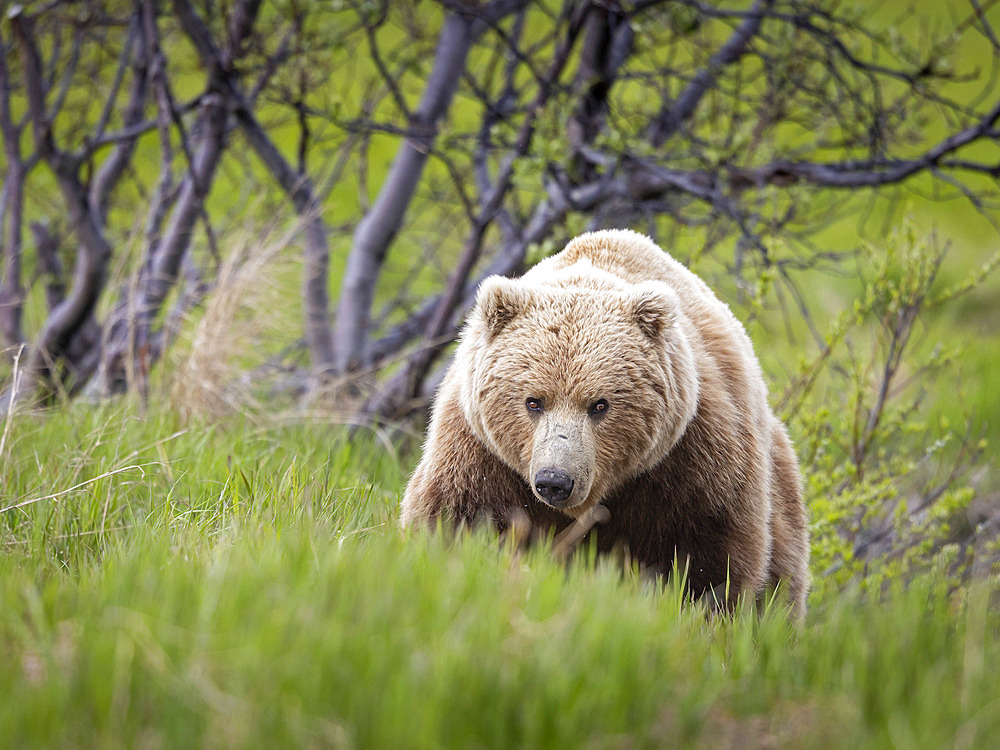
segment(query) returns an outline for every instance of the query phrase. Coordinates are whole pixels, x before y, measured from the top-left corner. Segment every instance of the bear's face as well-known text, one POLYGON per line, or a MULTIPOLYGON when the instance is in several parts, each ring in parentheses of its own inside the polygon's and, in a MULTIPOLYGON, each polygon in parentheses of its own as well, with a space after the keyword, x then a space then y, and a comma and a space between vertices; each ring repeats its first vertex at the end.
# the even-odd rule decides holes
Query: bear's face
POLYGON ((578 286, 528 286, 521 282, 496 278, 484 282, 470 326, 462 341, 473 367, 463 376, 462 401, 466 417, 480 438, 529 483, 536 498, 572 516, 580 516, 621 482, 660 462, 679 437, 693 415, 698 393, 692 354, 679 321, 676 295, 665 285, 653 281, 642 285, 601 288, 578 286))

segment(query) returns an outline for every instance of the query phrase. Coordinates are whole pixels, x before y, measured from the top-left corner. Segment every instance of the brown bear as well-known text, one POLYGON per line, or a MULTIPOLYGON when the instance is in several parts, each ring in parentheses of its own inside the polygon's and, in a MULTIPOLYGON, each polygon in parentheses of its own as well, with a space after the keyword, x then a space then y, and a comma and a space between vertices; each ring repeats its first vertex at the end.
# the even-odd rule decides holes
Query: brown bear
POLYGON ((803 616, 809 583, 807 523, 797 462, 784 426, 771 411, 761 370, 744 328, 702 280, 642 235, 625 229, 584 234, 516 280, 494 277, 484 280, 451 366, 437 394, 423 456, 406 489, 400 516, 404 525, 441 518, 458 525, 486 516, 501 529, 526 516, 533 525, 558 531, 602 507, 601 524, 593 529, 599 551, 622 547, 645 567, 666 572, 677 562, 693 595, 709 594, 729 607, 743 590, 760 596, 768 587, 784 581, 795 617, 803 616))

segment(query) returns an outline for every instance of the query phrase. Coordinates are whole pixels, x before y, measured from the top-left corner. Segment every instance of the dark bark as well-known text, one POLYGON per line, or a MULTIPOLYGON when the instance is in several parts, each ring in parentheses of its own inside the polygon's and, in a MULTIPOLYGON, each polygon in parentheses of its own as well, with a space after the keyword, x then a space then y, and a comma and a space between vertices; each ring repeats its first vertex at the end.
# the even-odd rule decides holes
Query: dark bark
POLYGON ((152 345, 154 323, 162 309, 163 304, 178 278, 178 272, 189 249, 197 222, 203 217, 203 203, 226 144, 228 110, 218 94, 208 94, 202 97, 202 108, 196 128, 197 139, 189 169, 182 178, 161 236, 157 225, 147 225, 147 244, 143 264, 134 283, 126 288, 111 320, 98 390, 104 393, 121 391, 130 382, 129 373, 137 374, 140 391, 145 389, 145 377, 161 352, 152 345))
POLYGON ((66 292, 63 266, 58 254, 59 246, 58 238, 53 234, 47 224, 40 222, 32 222, 31 229, 38 259, 39 271, 44 278, 46 300, 48 309, 53 310, 64 300, 66 292))
POLYGON ((2 248, 0 259, 0 345, 8 347, 12 357, 23 340, 21 324, 23 311, 24 291, 22 283, 22 250, 24 198, 24 184, 27 170, 20 148, 20 128, 14 124, 11 105, 11 83, 6 63, 7 45, 0 34, 0 133, 3 137, 6 164, 0 213, 0 241, 2 248))
POLYGON ((23 315, 24 289, 21 281, 22 271, 22 260, 24 165, 19 159, 13 159, 8 155, 6 173, 3 186, 3 209, 0 213, 2 228, 3 253, 0 268, 0 341, 4 347, 9 347, 11 352, 24 341, 21 324, 23 315))
POLYGON ((18 44, 24 78, 25 92, 37 153, 52 168, 65 203, 69 222, 79 245, 70 288, 64 299, 50 314, 30 351, 25 367, 23 394, 30 394, 47 385, 51 386, 57 374, 52 365, 63 359, 75 334, 87 328, 99 296, 104 287, 111 250, 99 220, 91 210, 86 188, 79 177, 80 159, 58 147, 54 140, 45 101, 47 92, 31 20, 19 12, 10 17, 11 26, 18 44))

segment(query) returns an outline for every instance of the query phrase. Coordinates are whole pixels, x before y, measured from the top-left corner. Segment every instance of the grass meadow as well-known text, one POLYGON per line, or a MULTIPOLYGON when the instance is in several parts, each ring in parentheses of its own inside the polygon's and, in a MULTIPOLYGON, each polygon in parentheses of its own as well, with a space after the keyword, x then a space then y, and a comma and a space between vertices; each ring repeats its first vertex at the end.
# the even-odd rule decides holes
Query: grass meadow
POLYGON ((983 748, 1000 746, 1000 634, 995 581, 958 585, 932 573, 872 595, 852 586, 813 600, 804 626, 790 626, 776 603, 759 616, 748 607, 730 619, 710 616, 669 582, 663 585, 584 552, 565 564, 544 548, 515 551, 485 532, 448 538, 399 531, 396 506, 414 455, 398 456, 371 435, 348 440, 342 427, 306 417, 261 424, 249 419, 181 420, 176 409, 148 410, 125 400, 111 406, 68 405, 43 414, 15 413, 3 421, 0 484, 0 747, 706 747, 983 748))

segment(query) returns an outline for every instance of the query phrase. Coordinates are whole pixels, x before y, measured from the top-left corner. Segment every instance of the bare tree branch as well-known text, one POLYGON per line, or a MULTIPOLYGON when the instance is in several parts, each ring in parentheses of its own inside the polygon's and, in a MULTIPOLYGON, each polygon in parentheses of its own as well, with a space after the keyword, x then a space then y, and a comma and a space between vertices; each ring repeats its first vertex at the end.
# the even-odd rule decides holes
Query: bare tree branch
POLYGON ((67 208, 67 213, 80 247, 73 275, 73 284, 65 298, 49 316, 32 350, 25 368, 25 393, 30 393, 51 377, 50 364, 64 351, 76 332, 81 330, 91 316, 105 282, 111 248, 104 234, 99 220, 90 209, 86 189, 79 179, 79 161, 56 146, 45 106, 46 90, 31 20, 19 12, 9 15, 11 26, 18 43, 30 116, 35 139, 35 146, 41 158, 49 163, 55 174, 67 208))
MULTIPOLYGON (((570 17, 567 29, 525 120, 522 124, 514 150, 506 155, 497 178, 486 194, 482 196, 482 208, 465 242, 455 270, 449 278, 444 292, 437 300, 434 311, 427 322, 423 337, 426 343, 415 351, 400 374, 396 376, 377 397, 365 407, 365 412, 383 414, 397 410, 400 404, 409 403, 417 393, 432 364, 454 334, 451 324, 456 308, 462 300, 469 276, 481 255, 486 231, 496 216, 511 186, 514 162, 528 153, 534 134, 538 115, 556 89, 555 84, 567 64, 590 8, 584 6, 570 17)), ((487 110, 485 117, 492 117, 487 110)))
MULTIPOLYGON (((439 122, 446 113, 458 86, 468 53, 477 36, 485 30, 484 22, 470 20, 459 9, 451 8, 452 12, 445 20, 439 37, 433 65, 419 105, 413 114, 410 126, 419 132, 402 143, 383 186, 370 210, 358 225, 344 274, 334 331, 335 364, 338 372, 346 372, 359 367, 370 330, 371 309, 378 271, 416 190, 429 150, 433 147, 439 122)), ((517 9, 521 3, 497 0, 482 10, 489 23, 497 24, 504 15, 517 9)))
MULTIPOLYGON (((306 337, 316 370, 321 373, 333 367, 333 350, 330 326, 327 284, 329 250, 326 225, 320 214, 320 209, 311 180, 303 172, 294 170, 285 159, 254 115, 251 103, 245 98, 226 61, 221 58, 212 41, 208 29, 185 0, 177 0, 183 27, 194 43, 206 65, 217 72, 221 92, 228 98, 239 124, 252 148, 290 198, 297 212, 304 220, 303 232, 305 240, 303 290, 306 318, 306 337)), ((242 29, 247 34, 252 27, 252 16, 258 3, 241 3, 242 29)))
POLYGON ((651 129, 650 139, 654 145, 659 145, 676 132, 683 122, 690 118, 704 96, 714 85, 720 69, 737 61, 748 51, 749 44, 758 31, 767 12, 774 4, 773 0, 756 0, 744 19, 731 36, 710 59, 707 66, 699 71, 691 82, 674 102, 665 102, 651 129))
POLYGON ((24 193, 24 184, 26 176, 26 165, 21 153, 20 140, 21 128, 14 124, 11 103, 12 90, 6 59, 8 47, 0 34, 0 133, 3 137, 6 172, 3 182, 3 209, 0 213, 0 240, 3 250, 0 268, 0 341, 14 352, 23 341, 21 326, 24 292, 21 279, 24 193))
MULTIPOLYGON (((90 187, 89 198, 92 212, 100 217, 103 224, 107 223, 108 205, 108 198, 133 157, 135 146, 139 133, 118 140, 111 154, 102 164, 97 171, 90 187)), ((131 20, 129 26, 129 40, 125 46, 130 49, 133 36, 138 38, 132 66, 133 70, 129 98, 123 112, 123 124, 125 128, 133 127, 141 121, 146 103, 148 84, 148 58, 144 35, 138 32, 141 21, 141 10, 131 20)), ((127 62, 123 58, 122 67, 127 62)))
POLYGON ((191 170, 181 182, 178 199, 155 257, 149 277, 139 297, 138 308, 138 347, 147 344, 151 325, 176 278, 178 270, 189 245, 194 226, 202 209, 203 197, 200 191, 211 182, 225 145, 227 110, 224 100, 218 94, 208 94, 202 98, 203 113, 201 133, 191 170))

